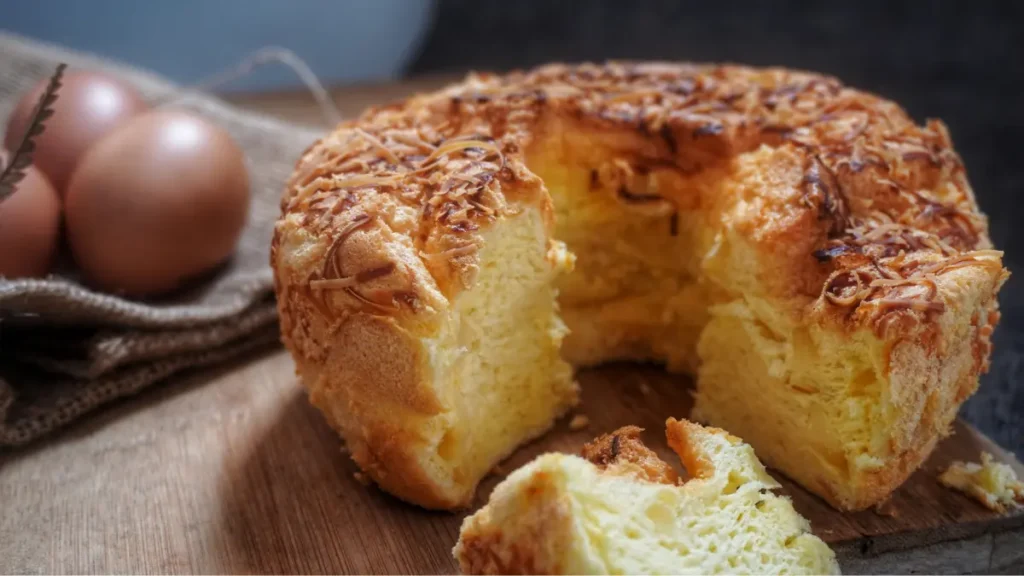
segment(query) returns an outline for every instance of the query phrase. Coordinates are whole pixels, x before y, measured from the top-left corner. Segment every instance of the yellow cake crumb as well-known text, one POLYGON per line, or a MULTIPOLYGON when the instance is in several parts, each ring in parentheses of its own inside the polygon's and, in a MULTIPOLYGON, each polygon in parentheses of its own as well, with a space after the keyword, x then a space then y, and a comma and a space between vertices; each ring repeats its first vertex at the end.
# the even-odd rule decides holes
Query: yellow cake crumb
POLYGON ((1024 504, 1024 483, 1018 480, 1016 473, 1009 465, 996 461, 990 453, 984 452, 981 455, 981 464, 956 461, 952 463, 948 469, 939 476, 939 482, 945 486, 964 492, 991 510, 1002 513, 1011 508, 1024 504))
POLYGON ((881 502, 880 502, 873 507, 875 513, 881 516, 896 518, 900 515, 898 510, 890 498, 889 498, 881 502))
POLYGON ((577 414, 570 421, 568 426, 571 431, 579 431, 589 426, 589 419, 586 415, 582 414, 577 414))

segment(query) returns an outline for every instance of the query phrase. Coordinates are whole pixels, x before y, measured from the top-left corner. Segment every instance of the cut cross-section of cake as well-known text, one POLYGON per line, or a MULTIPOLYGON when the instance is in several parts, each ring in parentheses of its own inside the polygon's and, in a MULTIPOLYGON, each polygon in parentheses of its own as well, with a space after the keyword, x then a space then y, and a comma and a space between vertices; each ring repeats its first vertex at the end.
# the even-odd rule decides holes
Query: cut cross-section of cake
POLYGON ((641 443, 638 427, 627 427, 597 439, 583 449, 583 457, 555 453, 543 455, 519 469, 494 489, 489 504, 465 520, 454 553, 463 572, 473 574, 722 574, 729 573, 832 574, 840 571, 833 553, 825 543, 811 533, 809 523, 795 511, 789 499, 771 492, 780 486, 769 476, 749 445, 724 431, 670 418, 667 424, 668 441, 688 470, 690 478, 682 482, 674 469, 641 443))

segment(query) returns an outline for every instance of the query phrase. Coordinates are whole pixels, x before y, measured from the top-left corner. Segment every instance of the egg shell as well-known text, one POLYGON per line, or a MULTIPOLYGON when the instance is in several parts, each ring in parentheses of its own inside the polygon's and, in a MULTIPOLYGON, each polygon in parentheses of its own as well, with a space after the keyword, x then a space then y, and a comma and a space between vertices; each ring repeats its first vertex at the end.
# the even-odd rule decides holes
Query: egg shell
POLYGON ((154 110, 132 119, 94 145, 83 158, 70 183, 66 200, 67 235, 74 258, 87 281, 108 291, 137 296, 163 294, 220 264, 233 253, 248 216, 249 184, 243 153, 225 130, 195 115, 173 110, 154 110))
MULTIPOLYGON (((15 192, 0 202, 0 277, 11 279, 45 276, 51 269, 59 243, 61 208, 59 196, 45 177, 34 166, 28 166, 25 177, 16 185, 15 192)), ((6 159, 0 153, 0 164, 6 165, 6 159)))
MULTIPOLYGON (((48 179, 57 191, 63 195, 75 167, 87 149, 110 131, 148 108, 148 104, 133 87, 104 73, 89 71, 72 71, 64 75, 54 108, 54 115, 45 121, 45 131, 36 138, 36 149, 33 156, 33 163, 48 179)), ((49 81, 44 79, 22 96, 9 118, 4 138, 4 146, 10 150, 17 149, 40 95, 49 81)))

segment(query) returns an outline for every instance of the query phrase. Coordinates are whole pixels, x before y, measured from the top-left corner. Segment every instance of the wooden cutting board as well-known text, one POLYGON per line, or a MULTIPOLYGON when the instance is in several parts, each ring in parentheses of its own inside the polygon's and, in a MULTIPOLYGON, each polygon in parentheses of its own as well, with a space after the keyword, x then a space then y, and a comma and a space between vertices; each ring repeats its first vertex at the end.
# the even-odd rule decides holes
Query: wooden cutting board
MULTIPOLYGON (((276 349, 212 373, 197 374, 122 403, 37 446, 0 456, 0 572, 69 572, 450 573, 456 569, 451 553, 464 514, 428 512, 403 503, 357 481, 356 469, 318 412, 309 406, 295 378, 290 356, 276 349)), ((779 476, 799 511, 811 520, 814 531, 836 548, 845 572, 924 573, 1018 571, 1024 570, 1024 514, 1000 516, 935 482, 937 474, 953 459, 977 460, 983 449, 1024 471, 1015 460, 965 424, 957 423, 954 435, 941 444, 929 461, 893 497, 888 515, 870 511, 843 515, 779 476)), ((580 373, 584 399, 580 411, 590 418, 588 429, 572 432, 563 419, 553 432, 516 453, 502 468, 508 472, 545 450, 575 451, 591 437, 629 423, 647 427, 645 441, 669 458, 662 425, 667 415, 686 416, 691 403, 689 381, 654 367, 621 364, 580 373)), ((500 479, 491 476, 481 490, 480 501, 500 479)))

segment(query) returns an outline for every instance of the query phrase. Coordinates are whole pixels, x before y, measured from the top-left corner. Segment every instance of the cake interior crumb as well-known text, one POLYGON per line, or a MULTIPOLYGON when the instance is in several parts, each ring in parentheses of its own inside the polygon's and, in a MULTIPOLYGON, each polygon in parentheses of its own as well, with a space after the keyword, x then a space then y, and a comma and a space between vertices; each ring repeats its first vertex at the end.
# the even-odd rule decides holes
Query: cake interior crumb
POLYGON ((983 451, 981 455, 981 463, 955 461, 939 476, 938 481, 946 487, 958 490, 973 498, 992 511, 1004 513, 1011 509, 1024 505, 1024 484, 1018 478, 1013 468, 1007 464, 996 461, 992 454, 983 451))

